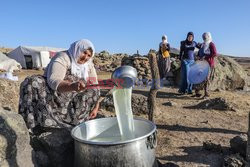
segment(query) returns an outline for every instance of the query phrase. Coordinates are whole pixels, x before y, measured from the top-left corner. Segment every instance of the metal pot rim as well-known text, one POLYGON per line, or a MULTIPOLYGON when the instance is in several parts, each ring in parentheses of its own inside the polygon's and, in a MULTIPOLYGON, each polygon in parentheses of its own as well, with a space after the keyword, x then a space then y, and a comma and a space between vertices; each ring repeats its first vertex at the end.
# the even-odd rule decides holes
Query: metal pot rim
MULTIPOLYGON (((99 142, 91 141, 80 139, 76 137, 75 137, 74 133, 76 130, 81 124, 80 124, 72 129, 71 131, 71 135, 73 139, 81 143, 93 145, 113 145, 128 144, 142 139, 146 138, 151 135, 156 131, 156 125, 150 121, 142 118, 134 118, 134 120, 144 121, 148 123, 152 126, 152 130, 147 134, 134 139, 122 141, 116 142, 99 142)), ((99 119, 93 119, 95 120, 91 120, 81 123, 83 124, 87 122, 97 121, 99 119)), ((116 117, 109 117, 107 118, 99 118, 102 119, 116 119, 116 117)))

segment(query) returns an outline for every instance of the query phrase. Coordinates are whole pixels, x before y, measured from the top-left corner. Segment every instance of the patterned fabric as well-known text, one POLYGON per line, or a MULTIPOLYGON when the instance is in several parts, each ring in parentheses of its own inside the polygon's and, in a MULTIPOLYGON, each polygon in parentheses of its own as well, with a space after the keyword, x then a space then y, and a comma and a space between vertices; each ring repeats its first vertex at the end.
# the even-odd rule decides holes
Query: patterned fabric
MULTIPOLYGON (((31 129, 39 125, 42 127, 57 128, 66 128, 70 129, 74 126, 78 124, 87 120, 90 113, 94 107, 100 95, 100 91, 97 89, 88 89, 83 92, 72 92, 60 93, 51 89, 47 83, 45 77, 41 75, 34 75, 26 78, 21 84, 20 89, 19 112, 23 117, 25 121, 28 128, 31 129)), ((74 81, 78 81, 80 79, 70 74, 70 70, 68 70, 64 80, 74 81)))
POLYGON ((159 55, 158 62, 158 69, 159 67, 160 77, 161 79, 167 76, 167 72, 169 72, 171 67, 171 63, 170 58, 171 57, 165 58, 164 59, 162 55, 159 55))

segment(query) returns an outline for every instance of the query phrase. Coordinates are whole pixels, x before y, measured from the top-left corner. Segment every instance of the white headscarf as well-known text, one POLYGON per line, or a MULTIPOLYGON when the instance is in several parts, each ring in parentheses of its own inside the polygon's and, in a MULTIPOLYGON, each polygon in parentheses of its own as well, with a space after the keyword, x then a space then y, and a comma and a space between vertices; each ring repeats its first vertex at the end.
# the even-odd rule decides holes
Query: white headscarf
POLYGON ((210 32, 205 32, 205 34, 204 32, 202 36, 204 41, 202 47, 204 51, 204 54, 210 54, 210 49, 209 48, 210 44, 212 41, 212 37, 210 32))
POLYGON ((86 81, 87 81, 89 69, 89 66, 92 65, 93 58, 95 53, 95 50, 93 45, 92 42, 86 39, 82 39, 82 40, 77 41, 71 44, 70 48, 67 51, 71 59, 71 73, 76 76, 80 78, 82 78, 86 81), (78 64, 77 61, 80 55, 84 50, 89 49, 87 48, 92 48, 93 52, 92 56, 86 63, 82 64, 78 64))
POLYGON ((167 44, 168 43, 168 39, 166 35, 164 35, 161 37, 166 39, 162 40, 162 44, 163 43, 167 44))

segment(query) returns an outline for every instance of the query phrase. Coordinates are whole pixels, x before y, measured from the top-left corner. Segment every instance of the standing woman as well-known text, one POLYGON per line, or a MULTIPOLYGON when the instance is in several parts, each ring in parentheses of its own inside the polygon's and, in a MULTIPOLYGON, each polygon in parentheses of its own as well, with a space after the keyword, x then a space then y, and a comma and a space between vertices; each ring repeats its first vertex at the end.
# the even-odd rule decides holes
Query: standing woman
POLYGON ((210 70, 209 74, 207 78, 203 83, 198 85, 195 89, 196 97, 200 97, 201 96, 200 91, 202 89, 204 89, 204 98, 210 97, 209 96, 209 92, 208 94, 209 86, 210 82, 212 81, 214 77, 215 65, 214 59, 217 54, 216 46, 215 45, 212 41, 212 37, 210 32, 206 32, 202 34, 203 42, 199 51, 199 56, 198 56, 201 60, 205 59, 209 64, 210 66, 210 70))
POLYGON ((167 36, 165 35, 162 36, 162 41, 159 45, 158 58, 158 65, 160 73, 160 77, 161 79, 165 79, 167 74, 167 72, 169 72, 171 67, 170 56, 170 45, 167 40, 167 36))
POLYGON ((57 128, 65 128, 70 130, 74 126, 88 119, 96 118, 99 106, 98 100, 100 92, 98 89, 86 89, 86 84, 90 78, 97 83, 97 76, 92 59, 94 55, 94 45, 88 40, 84 39, 72 43, 69 49, 58 53, 52 58, 45 71, 44 75, 35 75, 28 77, 21 83, 20 90, 19 112, 23 117, 28 128, 32 131, 32 129, 38 126, 42 127, 57 128))
POLYGON ((180 87, 178 92, 182 94, 189 93, 187 94, 192 94, 192 85, 188 80, 189 67, 194 63, 195 53, 194 51, 196 47, 198 47, 196 42, 194 40, 194 36, 193 32, 189 32, 187 35, 186 40, 182 41, 181 42, 180 53, 179 57, 181 61, 181 80, 180 87))

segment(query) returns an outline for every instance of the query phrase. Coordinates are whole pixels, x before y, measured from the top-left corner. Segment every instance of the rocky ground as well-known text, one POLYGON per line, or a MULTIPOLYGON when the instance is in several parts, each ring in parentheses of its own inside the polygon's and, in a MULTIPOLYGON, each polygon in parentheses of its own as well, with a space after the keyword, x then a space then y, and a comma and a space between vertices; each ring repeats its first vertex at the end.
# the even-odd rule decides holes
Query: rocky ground
MULTIPOLYGON (((195 98, 189 95, 178 96, 177 89, 173 86, 167 86, 158 91, 157 98, 158 113, 156 113, 154 119, 157 126, 157 131, 158 145, 156 149, 156 157, 163 166, 175 166, 192 167, 205 166, 218 167, 222 165, 225 159, 229 162, 243 166, 240 153, 232 158, 231 156, 240 151, 235 151, 232 143, 232 139, 237 136, 242 136, 245 140, 248 124, 248 115, 250 104, 250 93, 242 90, 225 90, 221 89, 211 92, 211 97, 208 99, 195 98)), ((0 106, 4 107, 6 112, 11 110, 17 113, 19 89, 20 82, 27 76, 35 74, 42 74, 44 71, 30 70, 24 70, 16 73, 20 80, 19 82, 14 82, 0 79, 0 106)), ((25 148, 29 148, 27 136, 27 132, 20 132, 24 137, 25 142, 16 137, 9 141, 2 137, 4 133, 0 132, 0 148, 10 145, 6 149, 9 154, 4 155, 0 150, 0 162, 4 162, 4 164, 19 163, 22 158, 18 155, 25 149, 20 146, 24 144, 25 148), (14 162, 10 160, 14 156, 18 156, 14 162), (15 145, 14 152, 10 150, 12 145, 15 145), (6 158, 8 161, 1 161, 6 158)), ((143 89, 137 87, 133 92, 133 110, 136 117, 140 117, 147 118, 146 100, 149 92, 148 88, 143 89)), ((49 131, 31 140, 39 140, 48 149, 50 145, 56 147, 57 154, 48 150, 50 156, 55 157, 63 153, 58 148, 59 143, 55 140, 58 136, 56 131, 53 136, 49 131)), ((12 123, 14 119, 21 119, 17 116, 6 116, 6 114, 0 112, 0 125, 2 120, 9 118, 1 128, 15 128, 20 129, 24 127, 12 123)), ((31 153, 25 152, 27 156, 33 155, 45 166, 49 160, 47 155, 43 152, 36 150, 41 146, 34 146, 35 150, 31 150, 31 153)), ((112 103, 109 101, 102 104, 101 114, 108 116, 115 116, 112 103)), ((103 79, 110 78, 111 72, 98 71, 98 76, 103 79)), ((243 66, 245 70, 250 69, 248 65, 243 60, 243 66)), ((13 137, 13 131, 9 135, 5 136, 7 139, 13 137)), ((66 139, 61 143, 65 145, 66 139)), ((119 65, 117 60, 117 67, 119 65)))
MULTIPOLYGON (((215 167, 221 165, 225 156, 231 153, 230 149, 230 140, 237 135, 245 135, 247 128, 247 117, 250 105, 250 94, 242 91, 224 91, 212 92, 210 100, 197 99, 190 96, 178 96, 176 88, 164 88, 158 92, 157 101, 159 108, 159 112, 155 117, 155 121, 158 131, 158 146, 156 150, 156 156, 162 164, 168 165, 175 164, 181 166, 211 166, 215 167), (210 141, 216 145, 220 145, 222 149, 218 151, 205 150, 202 143, 210 141), (220 107, 216 107, 217 103, 221 103, 220 107), (207 105, 209 108, 205 109, 207 105)), ((9 87, 13 84, 11 89, 12 93, 6 93, 5 99, 6 101, 3 106, 12 108, 18 104, 18 88, 15 88, 16 84, 8 83, 9 87)), ((139 96, 143 102, 147 98, 148 90, 146 89, 138 89, 133 91, 133 96, 139 96)), ((109 112, 112 111, 112 104, 108 112, 105 107, 101 111, 102 114, 109 116, 115 116, 115 112, 109 112)), ((140 117, 147 118, 146 110, 136 110, 136 117, 140 117)), ((1 93, 7 91, 6 89, 1 89, 1 93)), ((32 72, 37 73, 37 70, 32 72)), ((5 81, 1 81, 2 84, 5 81)))
MULTIPOLYGON (((156 150, 156 154, 161 163, 167 166, 173 164, 184 167, 188 166, 192 167, 201 166, 207 166, 218 167, 222 165, 224 157, 231 154, 230 145, 230 140, 237 135, 242 135, 246 137, 246 133, 248 124, 248 115, 250 103, 250 93, 225 91, 213 92, 208 100, 198 99, 187 95, 183 96, 179 96, 176 88, 164 88, 158 92, 157 99, 157 106, 159 106, 159 113, 155 117, 155 121, 158 131, 157 138, 158 136, 158 146, 156 150), (206 149, 203 145, 208 142, 212 142, 213 144, 222 146, 220 150, 206 149), (220 104, 218 108, 218 102, 220 104)), ((142 95, 147 98, 148 90, 134 90, 134 94, 142 95)), ((114 113, 106 111, 105 115, 115 115, 114 113)), ((147 118, 147 115, 141 114, 136 116, 147 118)))

